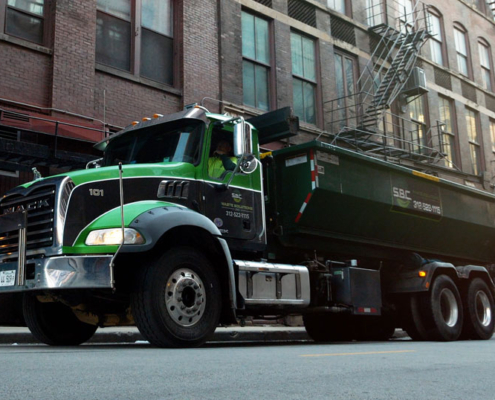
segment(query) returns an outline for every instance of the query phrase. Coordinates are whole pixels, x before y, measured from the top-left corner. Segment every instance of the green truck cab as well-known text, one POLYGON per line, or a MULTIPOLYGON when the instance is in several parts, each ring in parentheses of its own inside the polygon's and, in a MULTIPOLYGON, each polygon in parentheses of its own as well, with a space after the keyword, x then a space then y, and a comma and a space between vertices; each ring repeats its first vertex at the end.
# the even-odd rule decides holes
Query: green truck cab
POLYGON ((317 341, 389 338, 397 326, 406 329, 412 337, 424 340, 456 340, 460 336, 485 340, 493 334, 494 285, 487 267, 495 258, 495 197, 321 142, 310 142, 260 155, 259 145, 297 134, 298 122, 286 108, 248 120, 211 113, 195 105, 179 113, 148 119, 130 126, 96 145, 105 155, 89 169, 36 180, 5 193, 0 202, 0 324, 26 324, 40 341, 53 345, 74 345, 88 340, 98 327, 136 325, 147 340, 159 347, 201 346, 220 324, 232 324, 254 316, 302 314, 307 331, 317 341), (220 142, 226 143, 232 154, 217 154, 220 142))

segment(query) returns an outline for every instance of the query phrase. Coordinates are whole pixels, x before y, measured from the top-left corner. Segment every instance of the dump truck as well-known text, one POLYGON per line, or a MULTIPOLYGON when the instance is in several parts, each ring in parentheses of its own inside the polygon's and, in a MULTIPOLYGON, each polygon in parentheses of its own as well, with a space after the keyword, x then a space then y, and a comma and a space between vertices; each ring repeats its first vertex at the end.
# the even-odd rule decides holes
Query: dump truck
POLYGON ((76 345, 89 340, 99 326, 137 326, 144 338, 157 347, 189 347, 203 345, 219 325, 241 324, 250 318, 274 318, 301 314, 308 334, 316 341, 388 340, 400 326, 415 340, 491 339, 494 328, 495 195, 323 142, 312 141, 260 154, 260 146, 297 135, 298 121, 287 107, 249 119, 212 113, 200 106, 191 106, 176 114, 155 116, 133 124, 95 145, 104 155, 83 170, 33 180, 6 193, 0 200, 0 325, 25 324, 37 339, 50 345, 76 345), (220 141, 231 143, 233 167, 212 175, 209 166, 220 141))

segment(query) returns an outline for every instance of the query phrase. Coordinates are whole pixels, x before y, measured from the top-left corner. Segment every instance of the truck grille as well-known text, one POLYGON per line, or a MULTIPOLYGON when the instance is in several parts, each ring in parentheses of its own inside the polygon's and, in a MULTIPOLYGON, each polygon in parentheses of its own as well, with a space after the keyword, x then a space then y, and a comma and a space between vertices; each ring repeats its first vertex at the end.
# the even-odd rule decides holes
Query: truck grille
MULTIPOLYGON (((27 250, 53 246, 54 238, 54 222, 55 194, 56 190, 55 186, 46 186, 34 190, 25 196, 17 194, 6 198, 0 204, 0 214, 7 214, 22 211, 27 211, 27 250)), ((6 255, 18 252, 18 231, 2 232, 0 226, 0 255, 6 255)))

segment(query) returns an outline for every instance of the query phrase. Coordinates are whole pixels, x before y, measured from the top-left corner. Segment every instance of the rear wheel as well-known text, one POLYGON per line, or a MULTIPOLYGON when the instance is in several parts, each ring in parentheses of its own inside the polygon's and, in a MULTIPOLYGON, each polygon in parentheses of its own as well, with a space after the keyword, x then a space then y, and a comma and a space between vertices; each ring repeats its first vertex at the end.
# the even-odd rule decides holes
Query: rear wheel
POLYGON ((193 248, 182 247, 169 251, 141 271, 136 289, 132 297, 132 309, 136 324, 143 336, 152 344, 159 347, 194 347, 203 344, 213 333, 219 322, 221 310, 221 300, 220 283, 215 271, 205 256, 193 248))
POLYGON ((425 329, 424 334, 426 340, 449 341, 453 341, 458 339, 462 331, 463 323, 463 308, 460 294, 456 285, 452 279, 446 275, 439 275, 433 282, 431 286, 430 292, 418 295, 419 303, 419 313, 425 329))
POLYGON ((491 338, 493 334, 495 321, 493 314, 494 306, 494 300, 491 292, 487 284, 481 278, 475 278, 470 283, 464 300, 465 306, 464 305, 465 316, 462 337, 467 339, 482 340, 487 340, 491 338))
POLYGON ((69 307, 57 302, 40 302, 35 294, 29 293, 25 293, 23 300, 23 311, 26 324, 35 338, 46 344, 56 346, 71 346, 78 345, 90 339, 95 333, 97 326, 84 323, 78 319, 69 307))
POLYGON ((427 339, 427 335, 419 308, 418 294, 413 294, 407 298, 405 309, 405 322, 403 327, 412 340, 418 341, 422 341, 427 339))
POLYGON ((332 314, 308 314, 303 316, 304 325, 308 334, 314 341, 319 342, 344 341, 352 341, 355 337, 355 325, 350 315, 332 314))

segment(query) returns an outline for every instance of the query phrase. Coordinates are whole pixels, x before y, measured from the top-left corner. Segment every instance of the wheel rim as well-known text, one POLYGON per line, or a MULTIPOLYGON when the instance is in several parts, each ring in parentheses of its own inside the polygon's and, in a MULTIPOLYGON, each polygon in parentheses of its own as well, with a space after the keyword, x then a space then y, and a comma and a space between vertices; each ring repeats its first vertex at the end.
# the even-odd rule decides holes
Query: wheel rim
POLYGON ((487 327, 491 324, 492 316, 492 312, 489 299, 487 295, 484 291, 478 291, 475 297, 476 315, 479 322, 482 326, 487 327))
POLYGON ((453 292, 449 289, 443 289, 440 295, 440 302, 442 318, 447 326, 451 327, 455 326, 458 320, 459 311, 457 301, 453 292))
POLYGON ((181 326, 186 327, 192 326, 199 322, 204 312, 206 304, 206 295, 203 282, 195 272, 186 268, 181 268, 172 273, 167 282, 165 296, 166 308, 169 314, 174 321, 181 326))

